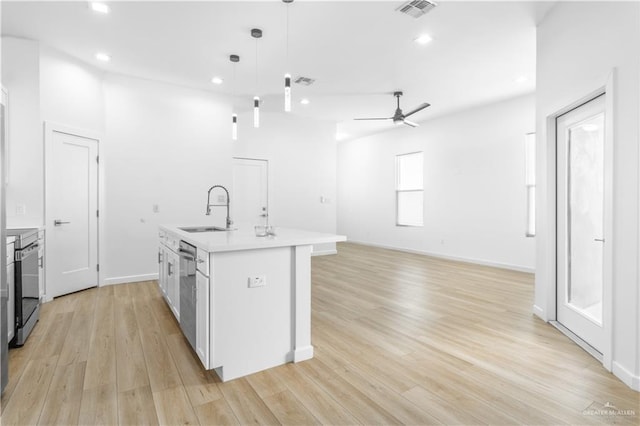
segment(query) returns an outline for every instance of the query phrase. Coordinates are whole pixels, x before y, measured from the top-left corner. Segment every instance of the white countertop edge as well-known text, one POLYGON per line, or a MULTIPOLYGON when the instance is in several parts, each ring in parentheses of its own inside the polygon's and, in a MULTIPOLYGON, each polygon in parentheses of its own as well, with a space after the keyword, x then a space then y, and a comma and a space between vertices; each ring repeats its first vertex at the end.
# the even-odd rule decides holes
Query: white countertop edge
POLYGON ((346 241, 346 236, 330 234, 287 228, 276 228, 276 236, 262 237, 256 237, 253 228, 241 228, 237 230, 201 233, 189 233, 178 228, 194 225, 159 225, 160 229, 203 250, 210 252, 224 252, 295 246, 309 245, 327 243, 332 243, 346 241))

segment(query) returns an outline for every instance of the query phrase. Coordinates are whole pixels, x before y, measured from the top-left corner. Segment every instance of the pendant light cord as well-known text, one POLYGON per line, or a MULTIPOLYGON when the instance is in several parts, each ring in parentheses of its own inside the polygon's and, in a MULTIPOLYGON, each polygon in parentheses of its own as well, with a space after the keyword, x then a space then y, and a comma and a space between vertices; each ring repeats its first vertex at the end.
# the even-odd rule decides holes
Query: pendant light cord
POLYGON ((258 86, 259 88, 258 79, 258 39, 257 37, 255 43, 256 43, 255 50, 255 82, 256 88, 255 93, 256 91, 256 97, 258 94, 258 86))
POLYGON ((287 3, 286 6, 286 66, 288 70, 289 65, 289 3, 287 3))

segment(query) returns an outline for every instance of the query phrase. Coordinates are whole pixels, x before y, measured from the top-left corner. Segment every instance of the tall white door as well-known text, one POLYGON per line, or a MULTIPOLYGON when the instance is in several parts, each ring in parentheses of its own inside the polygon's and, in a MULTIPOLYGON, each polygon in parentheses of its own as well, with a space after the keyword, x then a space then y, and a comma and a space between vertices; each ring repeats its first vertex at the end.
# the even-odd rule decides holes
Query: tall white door
POLYGON ((605 333, 603 325, 604 247, 607 242, 604 234, 605 142, 605 94, 557 118, 556 124, 557 132, 557 320, 563 325, 599 352, 603 352, 605 333))
POLYGON ((47 297, 55 297, 99 285, 98 283, 98 140, 91 138, 51 129, 46 142, 50 144, 47 161, 47 199, 46 222, 47 236, 46 252, 48 269, 47 276, 47 297))
POLYGON ((235 223, 241 223, 253 225, 264 224, 268 222, 268 161, 264 160, 234 158, 233 169, 233 189, 230 196, 231 202, 232 217, 235 223))

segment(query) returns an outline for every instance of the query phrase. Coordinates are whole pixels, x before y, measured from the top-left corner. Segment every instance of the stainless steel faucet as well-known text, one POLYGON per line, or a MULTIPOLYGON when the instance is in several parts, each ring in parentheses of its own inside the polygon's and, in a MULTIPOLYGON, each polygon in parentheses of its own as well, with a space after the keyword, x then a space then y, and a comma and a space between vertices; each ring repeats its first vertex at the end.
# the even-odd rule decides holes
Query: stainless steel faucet
POLYGON ((206 215, 211 215, 211 207, 226 206, 226 229, 230 229, 233 224, 233 222, 230 216, 230 199, 229 192, 224 186, 220 185, 214 185, 208 190, 208 194, 206 211, 206 215), (210 199, 210 195, 213 189, 220 188, 224 190, 226 194, 226 205, 218 204, 211 204, 210 199))

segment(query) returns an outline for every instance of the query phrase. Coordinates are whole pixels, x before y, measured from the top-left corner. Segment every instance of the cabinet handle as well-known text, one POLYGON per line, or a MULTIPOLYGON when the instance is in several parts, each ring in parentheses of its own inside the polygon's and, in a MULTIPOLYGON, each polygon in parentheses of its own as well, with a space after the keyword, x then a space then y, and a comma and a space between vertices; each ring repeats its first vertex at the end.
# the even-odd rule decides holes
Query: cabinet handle
POLYGON ((173 265, 172 263, 168 263, 168 275, 171 276, 172 274, 172 269, 173 265))
POLYGON ((40 257, 39 259, 39 263, 38 263, 40 268, 43 268, 43 257, 40 257))

